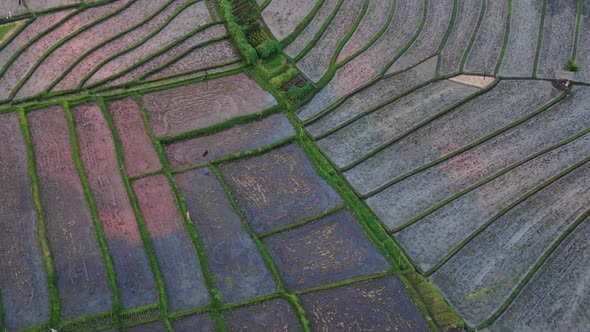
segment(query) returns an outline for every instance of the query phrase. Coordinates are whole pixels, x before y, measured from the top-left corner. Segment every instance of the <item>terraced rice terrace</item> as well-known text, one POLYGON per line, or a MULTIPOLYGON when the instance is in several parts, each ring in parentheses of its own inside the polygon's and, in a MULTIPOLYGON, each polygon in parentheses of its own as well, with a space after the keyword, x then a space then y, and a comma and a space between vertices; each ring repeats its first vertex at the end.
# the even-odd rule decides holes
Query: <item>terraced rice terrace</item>
POLYGON ((0 0, 0 283, 0 331, 590 331, 590 0, 0 0))

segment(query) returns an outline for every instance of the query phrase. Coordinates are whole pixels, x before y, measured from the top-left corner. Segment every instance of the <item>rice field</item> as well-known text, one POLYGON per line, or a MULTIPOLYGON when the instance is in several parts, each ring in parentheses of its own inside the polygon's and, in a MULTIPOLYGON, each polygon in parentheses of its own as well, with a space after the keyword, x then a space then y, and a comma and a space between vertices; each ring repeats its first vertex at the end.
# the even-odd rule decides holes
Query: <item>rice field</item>
POLYGON ((0 331, 478 331, 583 331, 590 330, 588 269, 590 218, 590 27, 590 4, 583 0, 309 0, 293 2, 282 0, 7 0, 0 4, 0 254, 0 331))

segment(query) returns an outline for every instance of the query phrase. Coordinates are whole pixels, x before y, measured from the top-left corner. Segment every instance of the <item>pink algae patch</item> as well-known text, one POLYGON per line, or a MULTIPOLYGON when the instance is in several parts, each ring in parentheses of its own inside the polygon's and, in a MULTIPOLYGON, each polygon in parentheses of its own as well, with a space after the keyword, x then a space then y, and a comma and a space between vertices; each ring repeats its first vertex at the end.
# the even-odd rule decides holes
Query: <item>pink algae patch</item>
POLYGON ((162 166, 158 156, 149 137, 144 123, 140 113, 139 107, 133 99, 129 98, 110 102, 108 105, 109 110, 120 139, 124 160, 124 165, 128 175, 132 177, 159 170, 162 166))
POLYGON ((138 229, 134 213, 132 208, 118 168, 118 163, 112 136, 107 123, 98 104, 94 103, 76 107, 73 111, 80 149, 80 156, 88 181, 92 191, 102 225, 107 238, 118 238, 133 242, 141 243, 141 238, 138 229))

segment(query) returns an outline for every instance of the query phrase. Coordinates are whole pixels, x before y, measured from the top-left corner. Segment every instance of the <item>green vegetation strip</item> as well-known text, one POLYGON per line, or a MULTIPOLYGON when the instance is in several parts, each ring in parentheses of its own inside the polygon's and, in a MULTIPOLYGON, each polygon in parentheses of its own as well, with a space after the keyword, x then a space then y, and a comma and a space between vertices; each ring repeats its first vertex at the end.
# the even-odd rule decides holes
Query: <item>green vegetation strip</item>
POLYGON ((543 38, 544 32, 544 24, 547 11, 547 7, 548 5, 547 0, 543 0, 542 12, 540 22, 538 38, 534 63, 532 75, 533 79, 537 77, 538 66, 539 64, 543 38))
MULTIPOLYGON (((419 26, 408 42, 404 46, 394 57, 382 70, 380 73, 380 76, 383 76, 396 61, 403 56, 406 51, 413 45, 422 31, 425 25, 428 15, 429 0, 424 0, 423 8, 423 15, 419 26)), ((390 74, 393 77, 398 72, 390 74)), ((399 72, 402 72, 406 70, 401 70, 399 72)))
POLYGON ((454 0, 453 9, 451 19, 449 25, 437 50, 436 54, 440 55, 437 62, 436 74, 437 78, 440 74, 440 67, 441 69, 443 59, 442 54, 451 33, 455 26, 458 14, 459 6, 459 0, 454 0))
POLYGON ((329 216, 334 214, 345 209, 345 206, 342 205, 328 210, 322 213, 318 214, 288 225, 260 234, 258 238, 263 238, 280 233, 294 229, 307 224, 311 223, 329 216))
POLYGON ((311 332, 307 318, 304 314, 303 308, 299 302, 298 298, 294 294, 287 292, 281 279, 278 270, 271 257, 270 254, 258 236, 254 233, 242 212, 238 206, 236 201, 227 184, 223 178, 216 165, 210 163, 209 167, 215 175, 222 186, 224 191, 232 206, 232 207, 243 223, 245 229, 254 242, 272 276, 281 294, 285 296, 291 303, 295 309, 303 329, 306 332, 311 332))
POLYGON ((584 7, 583 0, 578 0, 577 15, 575 31, 575 39, 573 47, 572 55, 572 59, 575 63, 575 61, 577 57, 577 52, 579 41, 581 28, 583 13, 584 7))
POLYGON ((369 0, 365 0, 362 8, 360 13, 355 20, 353 24, 342 40, 338 44, 336 49, 329 62, 328 68, 335 66, 337 59, 341 52, 356 30, 365 17, 369 6, 369 0))
POLYGON ((89 206, 96 234, 96 238, 104 261, 108 281, 112 291, 113 314, 115 319, 115 323, 118 328, 122 327, 120 317, 122 306, 119 292, 116 281, 116 273, 114 269, 114 265, 108 249, 104 233, 93 195, 81 161, 80 150, 75 125, 75 121, 72 114, 69 103, 65 103, 64 108, 69 127, 73 159, 74 159, 76 169, 81 182, 86 200, 89 206))
POLYGON ((231 0, 218 0, 218 5, 222 12, 223 17, 224 17, 227 29, 237 47, 238 51, 240 52, 247 64, 251 65, 254 64, 258 57, 258 53, 257 52, 247 39, 245 31, 246 27, 241 26, 238 22, 234 12, 235 8, 231 0))
POLYGON ((221 314, 222 300, 222 296, 220 292, 217 288, 209 267, 206 251, 196 228, 189 219, 187 215, 187 210, 184 198, 181 193, 172 176, 164 150, 161 144, 156 138, 151 127, 142 99, 139 95, 135 95, 145 127, 163 166, 163 169, 173 193, 176 204, 186 230, 196 251, 200 264, 201 269, 203 273, 203 278, 211 298, 210 309, 218 330, 223 331, 227 330, 226 324, 221 314))
POLYGON ((238 159, 242 158, 255 156, 269 151, 278 147, 284 146, 288 144, 293 143, 297 138, 293 136, 259 148, 242 152, 237 153, 227 156, 216 159, 209 162, 204 163, 170 171, 174 174, 177 174, 204 167, 208 166, 210 163, 216 165, 238 159))
MULTIPOLYGON (((479 18, 475 28, 473 32, 469 43, 468 46, 464 52, 462 59, 460 63, 460 72, 463 72, 464 68, 465 65, 472 48, 475 42, 484 18, 487 7, 487 0, 481 0, 482 4, 479 18)), ((494 1, 499 1, 497 0, 491 0, 494 1)))
MULTIPOLYGON (((15 31, 10 35, 4 41, 0 42, 0 51, 1 51, 9 44, 35 20, 35 18, 34 18, 27 20, 25 23, 21 24, 17 31, 15 31)), ((7 35, 2 35, 4 36, 0 36, 0 40, 2 40, 2 38, 7 35)), ((11 24, 17 25, 17 23, 8 23, 11 24)), ((1 30, 3 28, 1 27, 0 27, 1 30)), ((6 31, 5 34, 7 33, 6 31)))
POLYGON ((42 258, 45 269, 47 280, 47 284, 49 295, 49 327, 58 328, 60 320, 60 307, 59 296, 56 284, 56 275, 48 238, 39 190, 39 184, 36 169, 36 164, 34 150, 29 125, 25 114, 25 110, 21 108, 18 113, 22 132, 27 149, 28 170, 31 183, 33 200, 36 212, 37 220, 37 236, 41 250, 42 258))
POLYGON ((370 39, 368 43, 364 45, 358 50, 344 59, 339 63, 337 65, 337 69, 345 65, 349 62, 356 57, 361 54, 377 41, 385 32, 388 28, 392 21, 395 13, 397 4, 397 0, 389 0, 392 4, 386 21, 382 28, 370 39))
POLYGON ((508 0, 508 12, 506 21, 506 25, 504 39, 503 44, 499 58, 494 71, 494 75, 498 75, 502 66, 508 46, 510 38, 511 24, 512 17, 513 13, 513 0, 508 0))
POLYGON ((0 114, 9 113, 16 111, 15 106, 22 107, 28 109, 35 109, 60 104, 66 101, 71 102, 78 102, 91 101, 94 97, 115 98, 121 98, 138 93, 143 94, 158 91, 170 89, 194 83, 203 82, 240 73, 244 71, 243 66, 211 74, 193 74, 173 79, 169 79, 165 78, 139 84, 131 82, 113 87, 104 87, 91 90, 85 90, 77 94, 71 94, 71 92, 56 92, 41 99, 35 98, 25 98, 13 103, 0 105, 0 114))
POLYGON ((12 29, 16 27, 16 23, 7 23, 9 24, 0 25, 0 40, 2 40, 12 29))

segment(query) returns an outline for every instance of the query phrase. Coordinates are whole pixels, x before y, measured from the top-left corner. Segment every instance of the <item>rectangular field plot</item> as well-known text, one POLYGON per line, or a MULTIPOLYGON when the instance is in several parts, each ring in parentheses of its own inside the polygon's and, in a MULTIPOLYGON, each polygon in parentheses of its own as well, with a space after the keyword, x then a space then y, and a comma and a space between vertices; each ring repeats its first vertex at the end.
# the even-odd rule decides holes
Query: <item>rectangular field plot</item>
POLYGON ((211 22, 208 10, 204 1, 200 1, 187 7, 175 17, 161 30, 147 40, 131 50, 111 60, 92 75, 85 85, 87 85, 103 81, 115 74, 121 73, 139 61, 157 52, 161 49, 169 45, 175 44, 180 37, 188 34, 199 27, 211 22))
POLYGON ((41 204, 43 208, 44 219, 55 268, 57 287, 59 294, 61 317, 67 319, 104 312, 111 310, 111 290, 107 281, 104 261, 97 243, 95 229, 87 201, 73 159, 69 128, 63 109, 57 105, 49 108, 32 112, 27 115, 29 122, 34 149, 41 204))
POLYGON ((430 163, 509 125, 524 117, 529 116, 550 101, 559 96, 560 91, 552 87, 551 83, 542 81, 502 81, 493 89, 429 123, 363 162, 344 174, 347 179, 358 192, 365 195, 394 180, 426 164, 430 163))
POLYGON ((30 0, 26 2, 28 6, 31 11, 41 11, 53 8, 71 5, 79 4, 83 2, 82 0, 30 0))
POLYGON ((539 330, 554 331, 562 330, 577 331, 582 331, 590 325, 590 319, 587 314, 587 309, 590 303, 590 286, 588 282, 588 266, 590 266, 590 218, 587 218, 558 247, 531 280, 528 285, 503 315, 494 323, 494 329, 501 330, 515 330, 525 331, 531 326, 536 326, 539 330), (534 306, 535 311, 528 310, 534 306))
POLYGON ((162 321, 155 321, 150 323, 149 323, 132 327, 125 330, 127 332, 167 332, 168 330, 167 328, 162 321))
POLYGON ((361 11, 364 1, 345 1, 332 21, 322 35, 316 42, 313 47, 297 64, 301 71, 311 80, 317 83, 328 70, 332 56, 335 52, 337 47, 351 28, 361 11))
POLYGON ((389 276, 373 280, 305 294, 301 296, 301 302, 308 315, 311 329, 315 331, 418 331, 424 332, 430 330, 427 323, 417 309, 407 294, 404 284, 397 277, 389 276))
POLYGON ((162 166, 151 140, 147 133, 144 122, 141 115, 139 107, 132 98, 125 99, 109 102, 107 106, 120 139, 121 147, 124 159, 124 164, 128 175, 132 177, 159 170, 162 166))
POLYGON ((240 218, 234 210, 221 185, 213 172, 208 168, 203 168, 176 175, 175 179, 184 195, 188 215, 196 227, 203 242, 208 258, 209 268, 225 302, 238 302, 271 293, 277 290, 273 279, 265 264, 261 254, 257 249, 256 245, 247 232, 240 218))
POLYGON ((255 149, 286 139, 295 135, 295 130, 286 116, 281 114, 277 114, 258 121, 248 123, 236 126, 218 133, 177 142, 172 143, 164 147, 171 168, 181 168, 204 163, 208 161, 227 156, 237 153, 255 149))
MULTIPOLYGON (((590 156, 590 133, 583 137, 532 160, 480 187, 476 188, 437 210, 414 224, 394 235, 403 247, 405 251, 422 270, 426 271, 432 268, 461 243, 498 213, 536 187, 544 183, 573 165, 590 156)), ((447 197, 457 192, 464 187, 457 187, 454 183, 460 183, 461 178, 459 174, 454 182, 451 176, 443 177, 440 183, 455 190, 446 192, 447 197)), ((399 204, 394 200, 402 196, 389 197, 388 206, 392 211, 396 211, 397 206, 403 204, 415 204, 423 207, 427 206, 417 199, 407 200, 399 204)), ((458 163, 444 166, 447 170, 459 173, 461 169, 458 163)), ((435 196, 442 190, 433 185, 434 190, 426 186, 424 190, 432 190, 435 196)), ((386 203, 374 210, 381 214, 386 203)), ((381 219, 386 223, 393 218, 389 216, 381 219)), ((486 154, 490 156, 496 155, 493 151, 486 154)), ((405 209, 400 209, 401 213, 405 213, 405 209)), ((522 159, 527 155, 523 154, 522 159)))
POLYGON ((231 311, 224 314, 227 323, 231 331, 279 331, 294 332, 302 330, 300 322, 295 313, 295 311, 288 301, 282 298, 275 299, 239 308, 231 311))
MULTIPOLYGON (((504 39, 506 33, 509 5, 509 0, 496 0, 487 2, 484 16, 476 38, 467 59, 465 66, 465 71, 471 73, 476 73, 493 75, 503 47, 504 39)), ((535 36, 529 36, 533 40, 535 36)))
POLYGON ((473 34, 478 22, 482 8, 482 0, 470 0, 466 1, 459 1, 459 5, 455 22, 445 46, 441 54, 441 60, 440 75, 448 75, 458 73, 460 69, 460 65, 465 52, 469 46, 473 34))
POLYGON ((348 211, 341 211, 295 229, 272 235, 264 239, 264 243, 277 267, 287 290, 294 291, 315 287, 340 281, 347 279, 386 271, 390 268, 389 263, 374 246, 357 223, 353 214, 348 211))
POLYGON ((464 98, 481 90, 445 80, 444 80, 432 84, 418 90, 361 118, 328 136, 317 141, 318 147, 340 168, 345 167, 375 149, 416 126, 436 116, 447 108, 464 98))
POLYGON ((588 209, 590 202, 590 162, 577 169, 518 205, 502 216, 466 245, 444 265, 431 276, 433 280, 469 325, 474 326, 481 324, 500 308, 530 271, 556 240, 574 224, 588 209))
POLYGON ((542 40, 538 63, 537 76, 544 78, 554 78, 554 71, 563 69, 566 63, 573 55, 577 17, 577 10, 578 2, 567 0, 555 0, 547 2, 547 6, 544 23, 542 40))
POLYGON ((279 41, 281 41, 289 35, 294 32, 296 28, 311 12, 318 0, 304 0, 294 2, 290 0, 274 0, 263 10, 261 14, 264 21, 274 36, 279 41))
POLYGON ((512 2, 512 14, 508 44, 505 56, 500 72, 501 76, 522 77, 530 77, 533 71, 537 47, 539 30, 542 13, 543 2, 535 0, 521 0, 512 2))
POLYGON ((120 297, 124 309, 131 309, 156 303, 157 299, 156 285, 148 259, 143 246, 133 209, 130 202, 118 167, 118 163, 113 140, 107 123, 98 104, 93 103, 74 107, 73 112, 80 150, 80 156, 83 167, 90 186, 115 270, 120 297))
MULTIPOLYGON (((507 167, 554 145, 590 127, 587 104, 590 100, 587 93, 578 90, 573 93, 569 99, 496 137, 413 176, 395 184, 367 200, 367 202, 386 225, 395 229, 444 200, 483 179, 507 167)), ((584 149, 581 148, 579 158, 585 157, 584 149)))
POLYGON ((174 135, 193 130, 208 127, 222 122, 237 116, 252 114, 274 106, 277 102, 271 94, 263 90, 252 78, 245 74, 238 74, 213 80, 172 89, 150 93, 143 96, 147 114, 155 135, 159 137, 174 135))
POLYGON ((172 323, 174 331, 179 332, 209 332, 215 330, 215 323, 209 314, 205 313, 203 314, 195 315, 181 318, 174 321, 172 323))
POLYGON ((439 0, 437 1, 429 1, 427 17, 424 26, 417 38, 407 51, 396 61, 388 71, 393 72, 404 70, 421 61, 433 55, 437 50, 449 26, 452 17, 454 4, 453 0, 439 0))
POLYGON ((393 8, 393 1, 369 1, 369 5, 366 13, 348 41, 338 56, 336 63, 339 63, 363 48, 366 45, 383 29, 387 28, 386 24, 393 8))
POLYGON ((171 189, 166 177, 162 175, 151 176, 133 182, 133 188, 137 196, 138 203, 150 236, 164 281, 166 289, 169 310, 174 312, 203 306, 209 302, 209 294, 204 282, 197 254, 185 229, 171 189))
POLYGON ((0 246, 0 303, 3 310, 3 321, 5 328, 11 331, 40 324, 48 320, 49 300, 46 277, 37 235, 37 217, 33 201, 31 183, 28 173, 27 151, 17 114, 14 113, 0 116, 0 171, 0 199, 2 203, 0 207, 0 246))
POLYGON ((318 214, 342 204, 342 200, 329 183, 318 175, 302 149, 297 145, 291 144, 287 146, 274 149, 267 153, 222 164, 219 169, 235 197, 239 206, 255 232, 264 233, 318 214))
MULTIPOLYGON (((173 1, 167 5, 167 0, 150 0, 150 6, 146 7, 146 11, 153 5, 165 5, 162 11, 146 22, 132 30, 127 32, 96 50, 86 55, 82 61, 73 67, 51 91, 56 91, 73 89, 79 86, 87 75, 104 61, 118 53, 128 49, 145 38, 174 15, 175 11, 181 7, 187 0, 173 1)), ((149 15, 155 15, 158 9, 153 12, 149 15)))
POLYGON ((294 40, 289 45, 284 48, 284 52, 292 58, 296 57, 313 39, 320 31, 322 27, 329 18, 333 11, 337 9, 338 0, 325 0, 313 18, 294 40))
POLYGON ((576 61, 580 64, 582 68, 581 71, 576 74, 576 80, 585 82, 590 84, 590 43, 586 42, 590 39, 590 2, 585 1, 587 2, 583 2, 583 12, 578 45, 576 61))
MULTIPOLYGON (((424 84, 434 77, 436 69, 436 58, 433 58, 403 73, 390 77, 384 78, 373 83, 359 91, 352 94, 345 100, 328 113, 322 117, 308 125, 306 129, 313 137, 317 137, 361 115, 365 112, 370 110, 399 96, 410 91, 420 85, 424 84)), ((320 105, 314 105, 314 98, 309 106, 303 107, 298 111, 297 116, 302 120, 306 120, 316 115, 308 112, 317 107, 327 108, 330 104, 320 105)), ((319 94, 323 94, 324 89, 319 94)), ((318 113, 323 110, 321 108, 318 113)), ((318 102, 323 102, 318 99, 318 102)))

